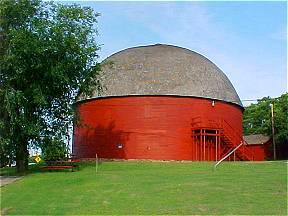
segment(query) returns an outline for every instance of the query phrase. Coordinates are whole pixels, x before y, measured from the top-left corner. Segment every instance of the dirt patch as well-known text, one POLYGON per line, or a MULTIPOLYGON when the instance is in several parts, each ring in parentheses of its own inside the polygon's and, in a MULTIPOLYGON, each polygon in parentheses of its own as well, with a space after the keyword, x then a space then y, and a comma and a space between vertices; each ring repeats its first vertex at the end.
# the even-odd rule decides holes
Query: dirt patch
POLYGON ((14 176, 0 176, 0 187, 1 187, 14 182, 15 181, 20 179, 22 177, 14 176))
POLYGON ((4 208, 2 209, 1 210, 1 214, 2 216, 7 215, 9 214, 9 210, 13 209, 11 208, 4 208))

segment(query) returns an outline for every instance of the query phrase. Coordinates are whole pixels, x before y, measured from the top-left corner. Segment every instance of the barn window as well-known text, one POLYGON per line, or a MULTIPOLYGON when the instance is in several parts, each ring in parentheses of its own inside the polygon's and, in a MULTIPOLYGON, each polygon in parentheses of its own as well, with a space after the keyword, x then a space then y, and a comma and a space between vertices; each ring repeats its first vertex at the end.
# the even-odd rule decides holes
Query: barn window
POLYGON ((123 144, 119 143, 118 142, 117 147, 118 149, 122 149, 124 147, 123 144))

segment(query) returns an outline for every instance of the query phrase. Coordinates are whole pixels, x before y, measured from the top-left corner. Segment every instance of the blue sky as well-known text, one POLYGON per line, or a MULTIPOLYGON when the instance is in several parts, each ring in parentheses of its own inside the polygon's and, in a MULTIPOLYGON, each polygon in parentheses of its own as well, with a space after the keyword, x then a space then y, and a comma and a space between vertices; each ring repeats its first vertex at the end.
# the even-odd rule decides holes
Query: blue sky
POLYGON ((277 97, 287 91, 287 2, 281 2, 213 2, 209 1, 163 2, 131 2, 77 1, 78 4, 93 7, 95 11, 101 13, 98 22, 98 28, 99 34, 98 43, 103 44, 100 53, 101 60, 116 52, 129 47, 159 43, 176 45, 187 48, 202 54, 215 63, 230 79, 241 99, 256 99, 266 96, 277 97))

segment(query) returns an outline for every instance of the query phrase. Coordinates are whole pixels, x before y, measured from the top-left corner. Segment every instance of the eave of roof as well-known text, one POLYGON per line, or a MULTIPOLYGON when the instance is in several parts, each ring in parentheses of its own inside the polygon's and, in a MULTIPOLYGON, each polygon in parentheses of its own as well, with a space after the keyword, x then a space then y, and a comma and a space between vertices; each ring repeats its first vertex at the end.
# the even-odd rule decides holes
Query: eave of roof
POLYGON ((264 144, 268 142, 271 138, 269 136, 261 134, 254 134, 252 135, 248 135, 243 137, 246 142, 250 145, 257 144, 264 144))

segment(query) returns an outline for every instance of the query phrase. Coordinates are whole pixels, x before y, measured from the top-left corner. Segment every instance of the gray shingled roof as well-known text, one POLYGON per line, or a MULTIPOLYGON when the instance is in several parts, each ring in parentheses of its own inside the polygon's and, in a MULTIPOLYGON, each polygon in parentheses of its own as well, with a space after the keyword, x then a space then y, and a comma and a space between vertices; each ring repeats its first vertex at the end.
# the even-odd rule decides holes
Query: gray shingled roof
POLYGON ((252 135, 244 136, 244 140, 249 144, 263 144, 269 141, 270 139, 270 137, 262 134, 256 134, 252 135))
POLYGON ((205 57, 197 53, 187 49, 169 45, 155 44, 157 45, 151 45, 126 49, 116 53, 107 58, 104 62, 112 62, 112 65, 106 64, 102 70, 103 74, 102 78, 102 82, 107 89, 100 97, 96 92, 91 98, 114 96, 141 95, 166 95, 189 96, 201 97, 221 100, 234 103, 243 106, 233 86, 227 77, 218 67, 205 57))

